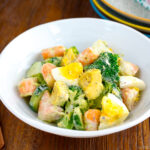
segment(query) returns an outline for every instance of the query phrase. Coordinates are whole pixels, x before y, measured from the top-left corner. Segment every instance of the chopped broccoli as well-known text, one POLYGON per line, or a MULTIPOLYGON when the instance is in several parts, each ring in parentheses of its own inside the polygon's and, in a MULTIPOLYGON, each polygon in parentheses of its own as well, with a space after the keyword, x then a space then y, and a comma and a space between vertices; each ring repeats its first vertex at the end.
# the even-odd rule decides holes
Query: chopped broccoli
POLYGON ((78 107, 79 105, 79 107, 83 113, 84 112, 88 109, 88 103, 86 99, 85 100, 85 95, 82 90, 79 86, 70 86, 69 89, 69 97, 71 102, 74 107, 78 107))
POLYGON ((92 69, 97 68, 95 69, 100 69, 102 74, 103 80, 104 81, 115 83, 118 83, 119 81, 119 69, 118 60, 119 56, 117 54, 113 54, 108 52, 103 52, 105 53, 101 53, 99 57, 94 63, 84 67, 84 70, 92 69))
POLYGON ((104 86, 105 88, 103 94, 104 95, 106 95, 108 93, 112 93, 118 97, 119 99, 123 99, 121 97, 121 93, 120 89, 117 85, 117 84, 109 82, 104 82, 104 86))
POLYGON ((81 93, 83 92, 82 89, 78 86, 72 85, 68 87, 70 88, 69 89, 73 91, 77 91, 81 93))
POLYGON ((43 61, 42 60, 42 64, 49 63, 51 63, 57 66, 60 66, 62 57, 51 57, 53 58, 49 58, 43 61))
POLYGON ((112 93, 117 96, 121 101, 122 99, 122 97, 120 88, 115 84, 114 84, 112 89, 112 93))
POLYGON ((83 90, 78 86, 73 85, 69 86, 69 87, 71 98, 71 99, 76 100, 77 100, 79 96, 83 94, 83 90), (72 94, 71 95, 71 93, 72 93, 72 94))

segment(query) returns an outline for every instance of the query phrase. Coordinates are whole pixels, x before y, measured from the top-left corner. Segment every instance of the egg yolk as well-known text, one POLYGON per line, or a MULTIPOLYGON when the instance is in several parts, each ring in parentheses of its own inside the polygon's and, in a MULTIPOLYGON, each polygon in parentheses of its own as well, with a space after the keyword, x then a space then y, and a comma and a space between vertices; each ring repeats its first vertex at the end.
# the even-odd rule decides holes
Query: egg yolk
POLYGON ((60 67, 60 71, 63 77, 64 76, 66 78, 71 80, 79 78, 79 76, 82 72, 83 74, 83 67, 81 63, 75 62, 76 63, 72 63, 61 68, 60 67))
POLYGON ((118 118, 122 115, 123 111, 123 107, 119 105, 116 103, 112 102, 112 100, 106 97, 104 97, 102 101, 102 109, 103 111, 102 112, 104 116, 112 117, 117 119, 118 118))

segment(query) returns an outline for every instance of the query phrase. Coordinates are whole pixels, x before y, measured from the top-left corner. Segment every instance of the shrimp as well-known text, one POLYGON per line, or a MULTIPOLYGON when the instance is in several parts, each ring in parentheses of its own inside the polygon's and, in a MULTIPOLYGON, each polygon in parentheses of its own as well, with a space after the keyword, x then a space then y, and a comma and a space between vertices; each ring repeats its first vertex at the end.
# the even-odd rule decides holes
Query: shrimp
POLYGON ((45 91, 42 97, 39 105, 38 114, 38 118, 41 120, 49 122, 53 122, 56 121, 62 117, 64 113, 63 114, 63 109, 61 107, 55 106, 51 104, 51 97, 49 92, 47 91, 45 91))
POLYGON ((124 103, 130 111, 132 110, 135 104, 139 99, 139 89, 137 88, 123 88, 125 89, 121 89, 123 101, 124 103))
POLYGON ((85 112, 84 117, 85 126, 86 130, 90 130, 88 131, 92 130, 90 131, 94 130, 97 130, 98 129, 99 121, 101 113, 100 110, 96 109, 89 109, 89 110, 85 112))
POLYGON ((56 66, 50 63, 45 63, 42 67, 41 71, 44 79, 49 87, 52 87, 54 83, 55 80, 54 79, 51 73, 52 69, 56 68, 56 66))
POLYGON ((53 57, 63 56, 66 49, 64 46, 58 46, 54 47, 42 50, 42 55, 44 59, 47 59, 53 57))
POLYGON ((19 92, 21 97, 31 96, 35 90, 38 84, 37 82, 37 78, 27 78, 25 79, 24 79, 19 83, 18 88, 19 92))
POLYGON ((99 40, 97 41, 94 43, 93 43, 92 47, 90 47, 86 49, 81 53, 80 53, 78 57, 78 61, 82 63, 83 66, 88 65, 92 63, 99 57, 100 53, 107 52, 113 53, 111 52, 113 52, 112 49, 110 49, 105 41, 99 40))
POLYGON ((97 59, 99 55, 95 54, 94 53, 92 49, 93 48, 89 48, 85 49, 82 53, 80 53, 77 59, 80 63, 82 63, 83 66, 88 65, 92 63, 97 59))
POLYGON ((121 58, 119 62, 120 66, 119 65, 120 74, 123 75, 131 76, 135 76, 139 69, 140 68, 136 65, 129 62, 125 61, 121 58))

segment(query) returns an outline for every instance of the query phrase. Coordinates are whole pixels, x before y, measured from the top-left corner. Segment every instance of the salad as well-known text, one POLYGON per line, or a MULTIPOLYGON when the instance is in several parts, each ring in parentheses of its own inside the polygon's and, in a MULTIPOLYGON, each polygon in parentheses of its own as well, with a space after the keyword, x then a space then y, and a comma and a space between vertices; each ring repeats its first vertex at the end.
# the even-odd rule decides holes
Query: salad
POLYGON ((29 107, 35 112, 36 112, 39 119, 50 123, 53 122, 59 127, 63 128, 81 130, 99 130, 120 124, 127 118, 137 102, 139 101, 140 93, 145 87, 145 83, 140 79, 135 76, 139 70, 138 66, 127 61, 117 54, 109 47, 105 41, 97 40, 92 46, 87 48, 80 53, 75 46, 68 48, 62 46, 58 46, 42 50, 43 60, 35 62, 27 71, 25 78, 20 81, 18 85, 18 90, 21 97, 29 97, 29 107))

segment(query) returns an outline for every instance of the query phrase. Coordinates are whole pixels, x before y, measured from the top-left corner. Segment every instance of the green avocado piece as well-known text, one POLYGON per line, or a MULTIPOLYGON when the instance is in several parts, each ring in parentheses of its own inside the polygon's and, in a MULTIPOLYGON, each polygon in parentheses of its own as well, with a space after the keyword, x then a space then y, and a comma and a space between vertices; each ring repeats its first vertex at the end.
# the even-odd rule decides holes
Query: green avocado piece
POLYGON ((79 107, 77 107, 74 109, 73 118, 73 122, 75 129, 80 130, 84 130, 83 116, 82 115, 81 111, 79 107))
POLYGON ((38 62, 33 63, 31 67, 29 69, 26 74, 27 77, 32 77, 40 73, 41 73, 42 64, 39 60, 38 62))
POLYGON ((43 95, 45 90, 48 90, 48 87, 45 85, 41 85, 37 87, 30 99, 29 104, 29 105, 33 111, 38 112, 39 103, 43 95))

